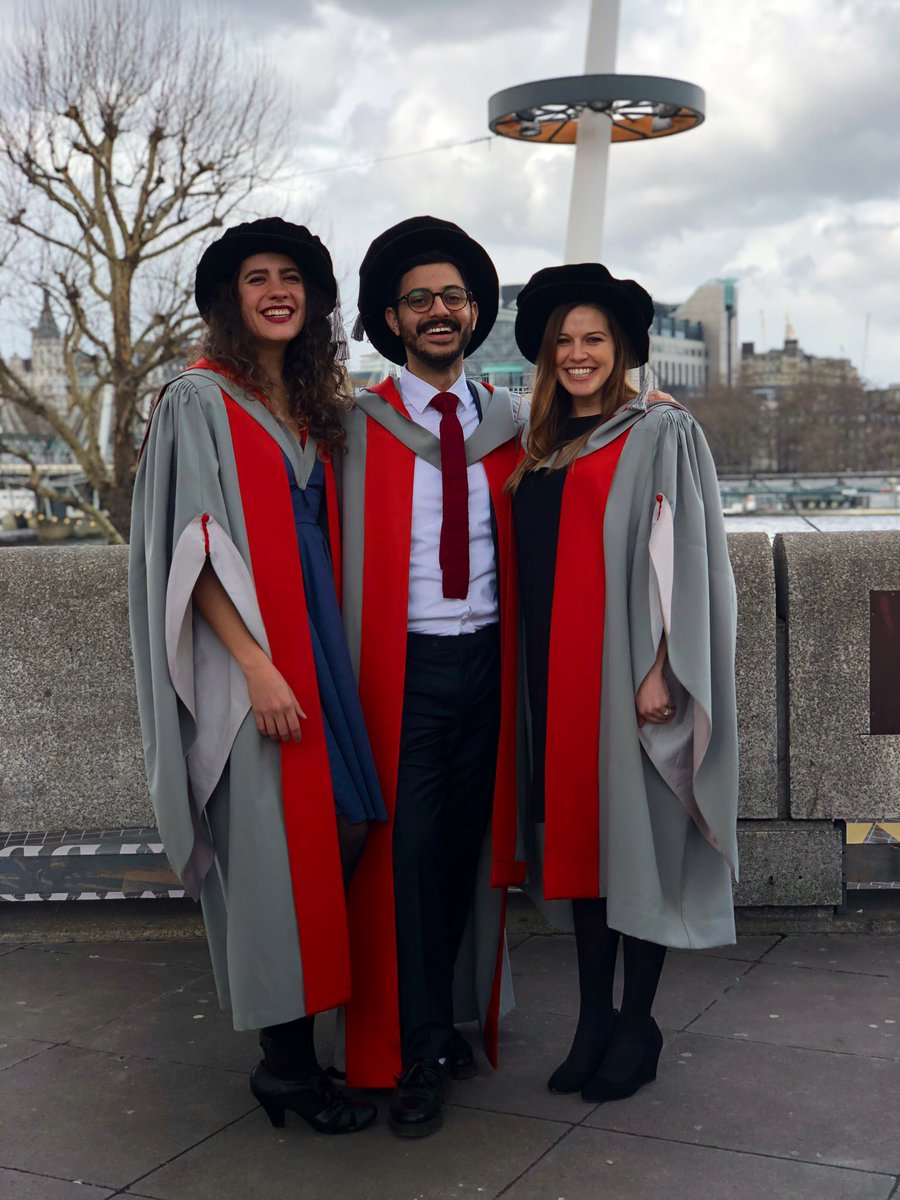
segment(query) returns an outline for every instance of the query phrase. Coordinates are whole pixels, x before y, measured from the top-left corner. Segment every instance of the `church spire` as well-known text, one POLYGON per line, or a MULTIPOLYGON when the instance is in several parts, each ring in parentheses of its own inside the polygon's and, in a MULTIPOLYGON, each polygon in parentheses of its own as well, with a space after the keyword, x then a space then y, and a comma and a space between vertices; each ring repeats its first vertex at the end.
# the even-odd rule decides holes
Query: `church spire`
POLYGON ((39 322, 33 331, 33 337, 48 340, 60 340, 60 334, 51 310, 48 290, 43 288, 44 302, 39 322))

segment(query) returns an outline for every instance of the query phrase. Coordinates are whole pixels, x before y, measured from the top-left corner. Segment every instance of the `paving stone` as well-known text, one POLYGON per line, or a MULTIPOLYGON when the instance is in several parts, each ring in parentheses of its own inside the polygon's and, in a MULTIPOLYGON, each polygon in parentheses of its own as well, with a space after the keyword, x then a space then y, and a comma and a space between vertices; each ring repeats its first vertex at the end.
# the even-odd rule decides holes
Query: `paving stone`
POLYGON ((756 962, 765 956, 779 940, 778 934, 741 934, 734 946, 710 946, 708 950, 672 950, 673 959, 684 954, 692 958, 696 953, 710 959, 736 959, 740 962, 756 962))
POLYGON ((528 939, 531 935, 527 933, 507 933, 507 946, 510 953, 528 939))
POLYGON ((52 1043, 16 1038, 3 1038, 0 1042, 0 1071, 8 1067, 42 1052, 49 1048, 52 1043))
POLYGON ((739 936, 736 944, 700 950, 683 951, 679 950, 671 951, 672 958, 686 956, 690 957, 697 956, 723 958, 750 962, 759 960, 769 952, 779 941, 779 935, 748 935, 739 936))
POLYGON ((563 1124, 447 1106, 443 1127, 437 1135, 422 1139, 397 1139, 388 1129, 386 1119, 387 1100, 379 1100, 379 1119, 374 1127, 356 1136, 335 1138, 316 1134, 291 1113, 285 1130, 272 1129, 261 1109, 133 1185, 136 1193, 159 1200, 220 1200, 224 1197, 299 1196, 311 1200, 490 1200, 534 1163, 569 1128, 563 1124))
POLYGON ((683 1034, 664 1047, 657 1079, 628 1100, 598 1106, 584 1121, 587 1126, 693 1143, 871 1171, 897 1173, 900 1168, 900 1144, 896 1132, 896 1098, 900 1093, 900 1064, 892 1061, 683 1034))
POLYGON ((789 935, 766 958, 767 964, 783 964, 857 973, 900 977, 900 940, 894 935, 858 934, 824 934, 820 935, 789 935))
POLYGON ((536 1117, 575 1124, 581 1121, 589 1110, 579 1095, 559 1096, 551 1094, 546 1087, 547 1078, 565 1057, 570 1047, 575 1024, 571 1017, 530 1011, 519 1007, 500 1023, 499 1070, 494 1071, 479 1051, 477 1033, 471 1038, 479 1063, 479 1073, 474 1079, 454 1083, 451 1099, 452 1105, 536 1117))
MULTIPOLYGON (((577 963, 574 937, 566 934, 552 937, 535 936, 517 950, 511 960, 518 1007, 525 1011, 558 1013, 574 1020, 578 1013, 577 963)), ((749 969, 749 964, 735 960, 688 953, 670 955, 664 968, 654 1012, 660 1024, 675 1029, 683 1028, 723 994, 749 969)), ((620 953, 616 994, 620 996, 622 966, 620 953)))
POLYGON ((27 1173, 0 1168, 0 1195, 7 1200, 105 1200, 115 1194, 107 1189, 84 1184, 78 1181, 53 1179, 45 1175, 27 1173))
POLYGON ((160 966, 178 965, 193 968, 198 971, 207 972, 212 968, 208 946, 205 939, 187 939, 162 939, 142 941, 111 941, 107 942, 87 941, 73 941, 33 944, 28 948, 73 955, 93 961, 102 960, 112 960, 138 962, 160 966))
POLYGON ((58 1046, 3 1073, 3 1118, 0 1127, 0 1164, 20 1170, 41 1172, 114 1188, 122 1187, 237 1119, 254 1105, 245 1079, 226 1072, 101 1054, 73 1047, 58 1046))
POLYGON ((749 1040, 900 1059, 900 1023, 900 1004, 900 979, 761 963, 689 1027, 691 1032, 733 1037, 740 1032, 749 1040))
POLYGON ((13 956, 0 959, 0 1034, 61 1042, 120 1016, 130 1009, 180 987, 197 978, 197 969, 176 965, 164 967, 128 961, 96 960, 71 954, 50 953, 42 950, 23 949, 13 956))
POLYGON ((701 1147, 576 1127, 503 1195, 505 1200, 546 1200, 557 1197, 561 1200, 596 1200, 600 1196, 624 1200, 647 1200, 664 1197, 668 1200, 695 1200, 702 1179, 702 1194, 711 1197, 727 1197, 731 1200, 755 1200, 768 1196, 791 1200, 886 1200, 894 1184, 892 1177, 701 1147))
MULTIPOLYGON (((563 1096, 551 1094, 546 1086, 547 1079, 568 1053, 575 1027, 574 1019, 556 1014, 532 1013, 519 1008, 504 1019, 500 1027, 500 1067, 496 1072, 481 1054, 477 1027, 465 1027, 479 1064, 479 1074, 471 1080, 454 1083, 451 1103, 460 1106, 543 1118, 575 1124, 582 1120, 589 1110, 578 1094, 563 1096)), ((663 1030, 664 1040, 677 1036, 677 1031, 663 1030)))
MULTIPOLYGON (((568 1049, 578 1006, 574 940, 562 935, 528 937, 511 951, 521 1007, 501 1024, 501 1070, 495 1074, 483 1060, 476 1031, 467 1026, 482 1073, 453 1087, 442 1133, 411 1146, 388 1133, 384 1096, 378 1125, 357 1138, 324 1139, 290 1115, 287 1130, 273 1130, 248 1093, 245 1071, 258 1052, 253 1034, 235 1035, 217 1006, 208 972, 201 972, 202 941, 183 942, 177 964, 165 944, 99 943, 42 950, 28 947, 0 960, 0 1070, 0 1197, 11 1193, 10 1180, 58 1184, 65 1191, 12 1191, 12 1200, 105 1200, 113 1186, 152 1200, 240 1200, 282 1195, 325 1200, 490 1200, 501 1192, 515 1200, 577 1200, 586 1195, 614 1200, 680 1200, 697 1194, 741 1200, 766 1196, 823 1200, 886 1200, 900 1170, 895 1114, 900 1085, 900 1062, 883 1056, 885 1037, 862 1019, 898 989, 890 938, 870 936, 751 936, 734 947, 670 954, 656 1011, 664 1029, 703 1014, 688 1033, 669 1032, 658 1080, 627 1102, 590 1108, 577 1097, 554 1097, 546 1091, 546 1077, 568 1049), (126 1053, 122 1057, 82 1047, 48 1045, 49 1032, 4 1030, 3 1013, 21 1020, 17 982, 28 982, 28 1001, 47 1010, 33 1017, 74 1031, 75 1039, 126 1053), (840 1034, 842 1053, 775 1043, 799 1038, 830 1047, 840 1034), (773 990, 785 1004, 772 1006, 773 990)), ((328 1014, 316 1023, 321 1060, 329 1062, 334 1022, 328 1014)))
POLYGON ((153 1001, 133 1008, 118 1018, 77 1035, 73 1040, 80 1046, 101 1051, 225 1069, 248 1073, 260 1056, 257 1032, 235 1032, 230 1014, 220 1009, 212 975, 208 973, 153 1001))

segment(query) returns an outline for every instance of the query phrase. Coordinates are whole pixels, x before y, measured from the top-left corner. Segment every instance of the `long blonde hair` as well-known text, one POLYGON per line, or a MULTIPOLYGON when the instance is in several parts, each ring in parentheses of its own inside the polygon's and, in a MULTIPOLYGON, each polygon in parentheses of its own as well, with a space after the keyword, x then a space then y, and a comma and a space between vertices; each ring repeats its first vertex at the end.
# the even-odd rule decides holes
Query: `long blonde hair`
MULTIPOLYGON (((614 355, 612 371, 601 389, 601 409, 597 422, 605 421, 637 393, 627 380, 627 372, 631 351, 621 327, 612 313, 600 305, 578 301, 558 306, 551 314, 544 332, 536 365, 536 377, 531 399, 529 434, 525 456, 516 468, 505 485, 506 491, 515 492, 525 474, 538 468, 548 466, 547 461, 556 450, 566 421, 571 413, 571 398, 556 377, 557 343, 566 317, 575 308, 585 306, 601 312, 607 320, 613 343, 614 355)), ((568 443, 559 451, 550 469, 564 469, 573 462, 592 433, 593 429, 568 443)))

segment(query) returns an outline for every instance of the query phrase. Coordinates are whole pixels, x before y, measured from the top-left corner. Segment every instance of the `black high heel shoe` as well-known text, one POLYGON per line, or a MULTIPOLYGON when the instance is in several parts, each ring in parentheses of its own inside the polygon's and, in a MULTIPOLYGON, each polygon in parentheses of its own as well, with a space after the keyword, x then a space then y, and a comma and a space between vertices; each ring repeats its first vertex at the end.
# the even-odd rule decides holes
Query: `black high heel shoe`
POLYGON ((582 1098, 588 1103, 601 1103, 627 1098, 634 1094, 640 1087, 656 1078, 658 1061, 663 1044, 663 1036, 656 1022, 651 1018, 647 1030, 642 1039, 629 1040, 623 1045, 617 1045, 614 1032, 608 1051, 597 1070, 581 1089, 582 1098))
POLYGON ((587 1067, 581 1067, 571 1062, 571 1053, 551 1075, 547 1083, 548 1090, 555 1094, 570 1094, 579 1092, 587 1081, 596 1071, 605 1053, 614 1032, 618 1010, 612 1009, 609 1014, 607 1024, 601 1032, 593 1059, 587 1067))
POLYGON ((285 1127, 285 1109, 293 1110, 318 1132, 326 1134, 341 1134, 361 1131, 373 1122, 377 1114, 376 1106, 370 1103, 354 1101, 341 1092, 320 1069, 307 1078, 296 1080, 283 1080, 268 1070, 262 1062, 253 1067, 250 1077, 251 1091, 266 1112, 273 1126, 277 1128, 285 1127))

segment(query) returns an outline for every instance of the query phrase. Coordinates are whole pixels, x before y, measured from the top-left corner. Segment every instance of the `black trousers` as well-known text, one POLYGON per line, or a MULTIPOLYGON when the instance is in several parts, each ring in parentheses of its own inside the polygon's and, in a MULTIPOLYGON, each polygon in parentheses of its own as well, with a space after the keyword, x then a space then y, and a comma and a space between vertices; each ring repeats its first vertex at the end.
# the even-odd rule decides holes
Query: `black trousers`
POLYGON ((435 1059, 449 1055, 453 1025, 452 989, 454 964, 471 905, 481 847, 491 812, 499 730, 500 698, 500 661, 498 627, 494 624, 470 634, 442 637, 408 634, 404 702, 393 838, 393 855, 402 1053, 405 1066, 420 1058, 435 1059))

